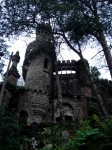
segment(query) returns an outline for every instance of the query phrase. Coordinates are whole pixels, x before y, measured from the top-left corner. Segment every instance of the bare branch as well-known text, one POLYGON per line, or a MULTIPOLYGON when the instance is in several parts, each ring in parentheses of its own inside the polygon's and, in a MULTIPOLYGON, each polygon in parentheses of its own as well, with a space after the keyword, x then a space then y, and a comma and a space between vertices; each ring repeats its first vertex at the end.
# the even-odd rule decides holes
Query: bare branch
POLYGON ((102 49, 101 51, 100 51, 95 55, 91 58, 91 60, 97 56, 97 55, 103 51, 102 49))

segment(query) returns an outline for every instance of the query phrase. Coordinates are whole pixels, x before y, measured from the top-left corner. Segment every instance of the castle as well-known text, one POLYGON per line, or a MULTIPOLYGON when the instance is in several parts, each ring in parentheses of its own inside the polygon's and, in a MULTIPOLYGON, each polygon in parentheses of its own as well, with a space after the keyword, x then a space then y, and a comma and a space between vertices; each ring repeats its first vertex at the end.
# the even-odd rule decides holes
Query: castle
MULTIPOLYGON (((23 77, 25 82, 25 86, 28 90, 23 94, 20 95, 18 99, 17 109, 18 115, 26 117, 28 125, 34 122, 40 123, 41 122, 50 122, 52 121, 52 117, 53 115, 53 120, 56 122, 60 121, 60 113, 58 101, 57 86, 56 81, 55 58, 55 47, 53 43, 53 38, 52 34, 51 29, 48 25, 43 24, 45 25, 40 24, 37 28, 36 35, 36 40, 28 45, 25 56, 23 66, 23 77)), ((77 61, 73 60, 66 60, 68 61, 62 60, 64 61, 58 61, 58 71, 60 72, 59 77, 61 85, 63 105, 65 121, 78 119, 81 118, 86 118, 88 115, 87 111, 88 99, 92 94, 89 81, 85 72, 83 65, 78 65, 77 61), (69 74, 67 73, 68 71, 69 69, 69 74), (65 71, 64 75, 63 71, 65 71)), ((12 61, 12 65, 9 71, 8 79, 7 79, 9 83, 13 84, 11 85, 16 85, 17 83, 18 78, 20 77, 17 71, 17 65, 19 62, 20 57, 19 56, 19 52, 18 52, 14 55, 13 56, 12 61)), ((8 96, 10 97, 10 93, 8 96)))

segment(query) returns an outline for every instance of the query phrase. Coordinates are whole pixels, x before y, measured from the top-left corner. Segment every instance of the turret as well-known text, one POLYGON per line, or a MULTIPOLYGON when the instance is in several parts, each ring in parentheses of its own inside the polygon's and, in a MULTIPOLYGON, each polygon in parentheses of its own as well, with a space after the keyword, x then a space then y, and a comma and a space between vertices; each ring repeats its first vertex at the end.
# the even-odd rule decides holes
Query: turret
POLYGON ((55 53, 54 46, 51 39, 52 39, 51 28, 51 27, 45 24, 43 25, 44 24, 37 26, 36 36, 36 40, 28 45, 27 49, 26 50, 25 58, 23 66, 23 77, 25 81, 25 85, 29 90, 28 94, 28 98, 26 98, 24 104, 24 108, 23 108, 28 114, 28 123, 37 122, 41 122, 42 120, 45 116, 49 108, 49 103, 51 98, 52 88, 52 82, 53 62, 53 56, 55 56, 55 53), (29 107, 30 105, 30 109, 29 107))

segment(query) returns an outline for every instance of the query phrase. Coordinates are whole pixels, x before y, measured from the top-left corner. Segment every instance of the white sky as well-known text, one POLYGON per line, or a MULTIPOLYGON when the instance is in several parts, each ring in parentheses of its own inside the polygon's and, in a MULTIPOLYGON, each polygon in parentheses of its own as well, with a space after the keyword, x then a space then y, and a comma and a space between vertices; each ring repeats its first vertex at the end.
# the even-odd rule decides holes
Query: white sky
MULTIPOLYGON (((17 40, 13 40, 13 41, 12 43, 11 41, 7 43, 11 46, 8 50, 11 52, 9 53, 14 52, 14 53, 19 50, 21 59, 20 60, 19 64, 18 65, 18 69, 21 76, 22 72, 22 66, 23 62, 26 49, 27 45, 31 42, 35 40, 35 38, 28 38, 30 37, 27 38, 21 37, 17 40)), ((96 59, 91 59, 95 54, 96 56, 97 50, 97 48, 94 48, 86 47, 83 53, 83 55, 88 61, 90 65, 90 66, 94 66, 99 67, 97 66, 95 65, 98 64, 95 60, 96 59)), ((68 48, 64 45, 62 46, 61 55, 60 54, 59 59, 64 60, 70 60, 75 59, 73 60, 78 60, 79 58, 72 50, 70 51, 66 49, 68 48)), ((111 79, 111 78, 108 71, 104 69, 100 69, 99 71, 101 72, 101 78, 104 78, 111 79)), ((8 63, 8 59, 6 62, 6 66, 4 70, 6 70, 8 63)))

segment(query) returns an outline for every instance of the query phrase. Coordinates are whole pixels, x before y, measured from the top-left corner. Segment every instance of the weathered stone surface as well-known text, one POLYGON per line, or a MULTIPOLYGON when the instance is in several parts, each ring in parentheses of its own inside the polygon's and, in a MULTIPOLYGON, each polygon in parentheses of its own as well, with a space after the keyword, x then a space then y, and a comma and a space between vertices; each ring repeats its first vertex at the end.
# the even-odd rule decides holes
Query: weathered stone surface
POLYGON ((51 57, 49 57, 49 55, 45 53, 45 55, 43 52, 37 55, 31 60, 30 61, 29 65, 25 68, 27 69, 26 76, 25 85, 29 90, 21 99, 23 99, 23 106, 21 106, 21 100, 20 101, 19 111, 21 110, 25 110, 28 114, 28 119, 27 119, 29 124, 33 122, 41 122, 46 115, 47 112, 49 108, 50 98, 51 100, 52 88, 52 73, 53 65, 52 61, 53 61, 51 57))
MULTIPOLYGON (((42 27, 40 24, 38 28, 37 27, 36 35, 36 39, 34 42, 30 43, 26 50, 25 58, 23 66, 23 76, 25 80, 25 86, 30 90, 20 97, 20 98, 18 106, 18 110, 20 113, 23 109, 24 110, 26 111, 28 115, 27 122, 30 124, 34 122, 45 122, 53 120, 53 116, 55 121, 60 118, 60 114, 59 107, 57 98, 56 77, 54 61, 54 53, 55 53, 53 44, 52 39, 51 29, 46 24, 44 27, 42 23, 42 27), (54 107, 53 104, 53 100, 54 102, 54 107), (52 104, 51 102, 52 99, 52 104)), ((62 91, 65 121, 69 120, 69 121, 81 118, 83 118, 87 117, 87 99, 92 95, 91 90, 89 86, 89 82, 85 71, 83 66, 79 65, 76 64, 78 63, 74 60, 71 61, 69 60, 66 61, 64 59, 62 62, 58 60, 58 69, 61 73, 59 75, 62 91), (62 73, 63 69, 65 72, 65 74, 62 73), (67 74, 68 69, 69 70, 69 74, 67 74)))

